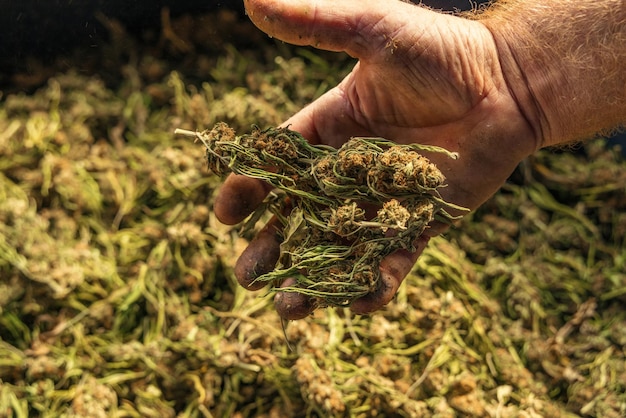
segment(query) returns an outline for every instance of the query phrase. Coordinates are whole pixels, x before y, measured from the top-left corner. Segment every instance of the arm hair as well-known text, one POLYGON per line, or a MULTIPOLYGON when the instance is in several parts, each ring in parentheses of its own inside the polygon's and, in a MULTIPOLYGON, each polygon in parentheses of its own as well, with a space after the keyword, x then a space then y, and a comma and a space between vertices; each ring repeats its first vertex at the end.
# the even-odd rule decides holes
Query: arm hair
POLYGON ((626 0, 501 0, 478 12, 475 17, 489 28, 497 45, 504 73, 511 91, 522 105, 522 110, 544 140, 543 146, 555 145, 587 138, 619 128, 626 123, 626 0))

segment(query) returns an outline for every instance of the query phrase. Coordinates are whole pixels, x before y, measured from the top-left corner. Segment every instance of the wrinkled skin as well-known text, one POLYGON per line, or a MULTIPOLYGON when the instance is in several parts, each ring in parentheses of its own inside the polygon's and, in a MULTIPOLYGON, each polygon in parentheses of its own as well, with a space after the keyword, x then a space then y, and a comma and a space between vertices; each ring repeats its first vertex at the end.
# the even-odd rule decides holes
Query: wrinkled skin
MULTIPOLYGON (((246 12, 259 28, 274 37, 290 43, 334 51, 343 51, 358 59, 358 63, 340 84, 284 122, 312 142, 338 147, 352 136, 370 136, 383 137, 401 143, 417 143, 438 145, 459 153, 460 159, 453 160, 437 155, 429 155, 446 176, 448 186, 440 191, 445 200, 472 209, 476 208, 497 191, 519 162, 536 150, 539 139, 507 86, 492 33, 480 22, 437 13, 405 2, 301 0, 245 0, 246 12)), ((355 301, 350 307, 355 313, 364 314, 380 309, 390 301, 431 237, 442 232, 446 227, 434 223, 417 244, 418 252, 400 251, 389 256, 381 263, 382 285, 378 291, 355 301)), ((245 201, 250 212, 262 198, 263 193, 254 193, 258 202, 250 201, 249 190, 270 189, 265 185, 241 185, 255 180, 229 178, 220 192, 236 205, 238 200, 245 201)), ((283 318, 294 319, 305 317, 316 306, 300 297, 285 296, 279 293, 276 297, 277 310, 283 318)), ((246 213, 239 206, 220 205, 214 209, 219 219, 230 224, 238 222, 246 213)), ((265 239, 250 243, 263 247, 265 239)), ((240 266, 243 270, 259 263, 249 262, 250 266, 240 266)), ((263 249, 255 249, 249 253, 261 253, 263 249)))

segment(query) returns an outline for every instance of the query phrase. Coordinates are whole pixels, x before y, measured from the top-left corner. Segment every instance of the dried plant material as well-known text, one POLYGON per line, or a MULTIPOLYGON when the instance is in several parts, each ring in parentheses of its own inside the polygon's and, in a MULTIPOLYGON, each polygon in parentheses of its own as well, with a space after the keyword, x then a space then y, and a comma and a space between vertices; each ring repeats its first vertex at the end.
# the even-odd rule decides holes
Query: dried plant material
MULTIPOLYGON (((348 417, 446 417, 479 415, 493 417, 624 417, 626 409, 626 188, 626 160, 603 140, 589 142, 573 151, 542 150, 524 163, 500 192, 440 238, 433 238, 387 309, 371 316, 352 316, 347 309, 328 309, 285 327, 290 351, 270 297, 241 289, 234 276, 236 257, 247 243, 231 228, 218 224, 212 212, 217 179, 207 175, 200 145, 171 134, 177 126, 190 130, 224 121, 240 132, 254 124, 276 125, 339 81, 354 64, 347 57, 273 43, 249 22, 223 10, 213 14, 171 20, 176 36, 195 47, 181 59, 156 43, 153 31, 144 40, 134 32, 111 37, 112 42, 62 59, 46 68, 24 61, 34 79, 50 79, 37 86, 11 86, 5 73, 0 100, 0 416, 235 417, 314 417, 332 414, 348 417)), ((359 206, 352 203, 335 207, 335 226, 345 219, 363 220, 359 206)), ((407 213, 393 215, 403 224, 407 213)))
POLYGON ((253 224, 267 209, 281 220, 282 243, 277 264, 271 271, 258 277, 254 283, 271 283, 278 285, 288 279, 296 281, 291 285, 279 287, 282 292, 302 293, 315 298, 314 306, 348 306, 356 299, 374 291, 380 286, 380 262, 386 256, 400 249, 414 251, 415 242, 434 219, 449 221, 453 217, 447 212, 449 208, 464 210, 439 198, 438 189, 445 186, 444 174, 419 151, 445 154, 448 158, 457 158, 456 154, 434 146, 413 145, 399 145, 381 138, 353 137, 339 149, 318 145, 310 145, 299 133, 286 128, 253 129, 252 133, 239 136, 226 123, 218 123, 212 129, 201 132, 175 131, 199 139, 206 148, 206 158, 209 171, 222 177, 234 173, 265 181, 283 193, 285 198, 277 201, 274 197, 252 214, 248 224, 253 224), (373 217, 369 218, 358 204, 366 202, 381 206, 373 217), (286 200, 289 204, 289 214, 284 216, 286 200))

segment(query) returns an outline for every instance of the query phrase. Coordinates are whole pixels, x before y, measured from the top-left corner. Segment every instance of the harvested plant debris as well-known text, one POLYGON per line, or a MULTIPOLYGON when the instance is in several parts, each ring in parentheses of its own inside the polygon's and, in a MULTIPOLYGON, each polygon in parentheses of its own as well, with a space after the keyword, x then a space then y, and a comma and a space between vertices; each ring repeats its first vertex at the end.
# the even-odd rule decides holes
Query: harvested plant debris
POLYGON ((504 417, 623 418, 626 408, 626 160, 602 140, 588 142, 574 150, 541 150, 522 164, 502 190, 443 237, 432 238, 394 300, 374 316, 354 316, 345 308, 319 310, 305 321, 290 321, 285 330, 293 351, 289 351, 271 298, 242 288, 234 279, 235 261, 246 243, 235 230, 217 222, 212 210, 218 179, 207 175, 201 146, 171 134, 177 126, 193 131, 224 121, 241 133, 253 125, 276 126, 342 79, 354 63, 346 57, 268 40, 251 22, 226 12, 174 18, 162 35, 150 31, 144 39, 125 32, 122 24, 111 25, 113 44, 87 50, 42 67, 34 56, 23 61, 31 73, 22 73, 0 99, 0 417, 163 417, 168 418, 243 417, 504 417))

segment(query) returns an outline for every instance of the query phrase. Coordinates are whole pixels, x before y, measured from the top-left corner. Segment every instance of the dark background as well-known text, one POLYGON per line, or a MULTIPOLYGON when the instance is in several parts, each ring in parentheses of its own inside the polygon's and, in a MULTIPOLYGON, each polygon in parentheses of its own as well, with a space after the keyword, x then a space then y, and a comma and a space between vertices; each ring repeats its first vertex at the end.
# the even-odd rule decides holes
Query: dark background
POLYGON ((243 16, 243 0, 150 0, 146 1, 134 0, 0 0, 0 71, 7 71, 13 66, 19 65, 20 60, 30 54, 34 54, 43 59, 49 58, 57 54, 64 53, 79 46, 88 46, 97 47, 107 33, 98 17, 99 14, 120 21, 129 32, 139 31, 148 27, 158 27, 160 23, 160 14, 163 7, 168 7, 173 17, 185 13, 202 13, 222 7, 238 10, 243 16))

